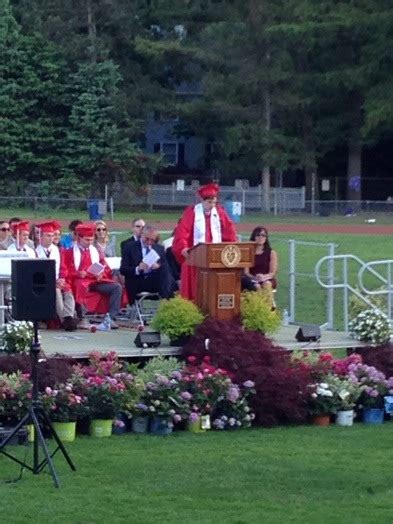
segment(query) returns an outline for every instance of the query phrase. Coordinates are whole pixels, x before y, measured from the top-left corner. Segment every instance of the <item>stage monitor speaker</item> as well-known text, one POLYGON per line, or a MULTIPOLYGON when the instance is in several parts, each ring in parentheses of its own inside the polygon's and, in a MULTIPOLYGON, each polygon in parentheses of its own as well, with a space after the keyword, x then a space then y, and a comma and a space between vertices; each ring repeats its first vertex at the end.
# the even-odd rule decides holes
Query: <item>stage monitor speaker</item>
POLYGON ((319 325, 309 324, 305 324, 300 326, 295 336, 295 337, 298 342, 308 342, 319 341, 321 337, 321 333, 319 325))
POLYGON ((55 260, 43 259, 20 259, 11 261, 12 315, 15 320, 38 321, 44 321, 56 318, 56 285, 55 260))
POLYGON ((161 339, 160 334, 159 332, 139 332, 134 341, 134 344, 139 348, 144 348, 148 347, 152 348, 159 347, 161 343, 161 339))

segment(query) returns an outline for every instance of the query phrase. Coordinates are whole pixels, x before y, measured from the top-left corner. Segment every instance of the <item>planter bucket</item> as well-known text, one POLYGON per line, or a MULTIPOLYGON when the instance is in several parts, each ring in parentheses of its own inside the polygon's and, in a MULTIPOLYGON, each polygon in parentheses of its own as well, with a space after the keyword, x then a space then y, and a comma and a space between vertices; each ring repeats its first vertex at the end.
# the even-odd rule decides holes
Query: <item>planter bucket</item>
POLYGON ((338 411, 336 417, 336 424, 342 426, 353 426, 354 412, 353 410, 347 410, 345 411, 338 411))
POLYGON ((34 442, 35 433, 35 429, 33 424, 30 424, 26 425, 26 426, 28 437, 28 442, 34 442))
POLYGON ((150 433, 156 435, 166 435, 171 434, 173 430, 172 426, 168 426, 167 422, 159 417, 156 417, 152 419, 150 426, 150 433))
POLYGON ((319 426, 328 426, 330 423, 330 415, 318 415, 320 416, 315 416, 313 419, 313 424, 319 426))
POLYGON ((137 416, 132 419, 132 431, 136 433, 147 433, 149 428, 149 418, 146 416, 137 416))
POLYGON ((187 428, 190 432, 197 433, 205 433, 206 431, 206 429, 202 428, 201 419, 199 416, 198 419, 194 422, 188 422, 187 428))
POLYGON ((54 422, 53 427, 59 438, 63 442, 72 442, 75 440, 76 430, 76 422, 54 422))
POLYGON ((191 337, 190 335, 183 335, 173 339, 170 339, 170 346, 173 347, 182 347, 186 345, 189 341, 191 337))
POLYGON ((90 436, 98 438, 109 437, 112 433, 112 419, 93 419, 90 423, 90 436))
POLYGON ((383 423, 384 415, 384 411, 385 410, 381 409, 371 408, 373 409, 364 409, 363 412, 363 422, 367 424, 381 424, 383 423))

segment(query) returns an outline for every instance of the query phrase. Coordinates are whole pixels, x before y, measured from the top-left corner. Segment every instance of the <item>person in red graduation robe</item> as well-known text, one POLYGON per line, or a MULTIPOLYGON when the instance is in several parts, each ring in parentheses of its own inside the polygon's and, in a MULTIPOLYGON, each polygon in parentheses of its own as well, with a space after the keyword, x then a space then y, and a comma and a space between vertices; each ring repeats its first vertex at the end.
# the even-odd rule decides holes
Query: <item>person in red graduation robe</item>
POLYGON ((195 300, 197 292, 197 275, 196 268, 187 264, 186 262, 190 248, 200 243, 204 243, 237 242, 235 226, 223 207, 217 204, 219 188, 218 184, 210 183, 199 188, 198 193, 201 199, 200 203, 188 207, 184 212, 176 228, 172 246, 172 250, 181 266, 180 294, 185 298, 191 300, 195 300))
MULTIPOLYGON (((110 269, 104 258, 92 244, 94 240, 95 224, 91 224, 81 223, 76 228, 77 240, 72 248, 62 250, 62 256, 60 274, 70 285, 74 294, 76 303, 83 305, 89 311, 95 311, 97 307, 97 297, 89 292, 93 291, 108 297, 109 301, 108 311, 113 321, 118 314, 121 306, 122 288, 120 284, 113 281, 110 269), (94 263, 100 264, 105 267, 100 274, 94 274, 90 271, 91 267, 94 263)), ((116 324, 112 321, 112 328, 117 328, 116 324)))

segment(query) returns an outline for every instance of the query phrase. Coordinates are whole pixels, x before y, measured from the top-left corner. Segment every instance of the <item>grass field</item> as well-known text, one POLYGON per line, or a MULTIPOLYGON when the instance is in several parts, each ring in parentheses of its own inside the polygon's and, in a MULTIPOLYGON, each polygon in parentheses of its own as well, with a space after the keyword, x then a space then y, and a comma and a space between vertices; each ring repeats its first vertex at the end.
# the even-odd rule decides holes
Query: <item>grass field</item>
POLYGON ((18 476, 18 467, 0 455, 0 518, 2 522, 19 523, 38 522, 42 524, 75 523, 227 523, 293 522, 386 523, 392 520, 392 495, 390 451, 393 434, 393 422, 380 427, 357 424, 351 428, 334 427, 322 428, 310 426, 267 429, 256 429, 198 435, 182 432, 166 437, 125 435, 104 440, 81 437, 67 447, 77 467, 76 474, 68 470, 60 456, 56 456, 55 463, 62 485, 60 491, 53 487, 52 480, 46 472, 37 476, 25 471, 21 482, 3 485, 4 480, 18 476))
MULTIPOLYGON (((393 215, 388 213, 374 213, 376 212, 362 213, 349 217, 342 215, 334 215, 326 217, 304 213, 274 216, 273 214, 264 214, 260 212, 247 212, 241 221, 245 223, 266 224, 278 223, 305 224, 319 224, 323 225, 328 224, 363 224, 370 219, 375 219, 377 224, 382 225, 393 225, 393 215)), ((83 220, 88 220, 88 214, 87 209, 72 209, 68 210, 60 209, 39 208, 36 210, 19 207, 11 208, 0 208, 0 219, 16 216, 33 220, 37 218, 56 218, 62 220, 70 221, 76 218, 83 220)), ((182 208, 172 211, 158 210, 151 211, 141 208, 126 210, 115 210, 114 215, 114 220, 119 221, 129 221, 134 217, 143 216, 146 220, 159 223, 161 221, 177 221, 183 210, 182 208)), ((105 218, 109 221, 111 216, 108 213, 105 218)))

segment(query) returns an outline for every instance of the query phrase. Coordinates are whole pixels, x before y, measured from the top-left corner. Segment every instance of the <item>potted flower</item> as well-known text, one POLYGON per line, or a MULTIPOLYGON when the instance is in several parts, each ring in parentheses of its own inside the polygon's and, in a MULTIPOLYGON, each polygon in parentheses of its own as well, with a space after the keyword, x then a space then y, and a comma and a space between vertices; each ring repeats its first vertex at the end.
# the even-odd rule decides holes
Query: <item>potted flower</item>
POLYGON ((28 374, 24 374, 19 371, 11 374, 0 374, 0 420, 3 424, 12 426, 25 415, 31 403, 32 391, 32 383, 28 374))
POLYGON ((197 326, 203 321, 204 317, 196 305, 192 302, 183 298, 179 294, 171 299, 161 301, 156 314, 151 323, 153 328, 168 336, 172 346, 183 346, 194 333, 197 326))
POLYGON ((213 419, 213 428, 222 429, 229 427, 248 427, 254 417, 248 405, 247 397, 252 391, 254 384, 250 381, 246 381, 241 391, 238 385, 234 384, 226 371, 212 365, 209 356, 205 356, 200 366, 195 364, 196 358, 191 355, 188 359, 188 366, 183 370, 180 384, 182 397, 190 403, 191 410, 189 416, 189 430, 196 432, 204 431, 210 428, 210 419, 213 419))
POLYGON ((354 409, 359 398, 362 392, 362 387, 357 377, 351 377, 335 375, 331 375, 329 378, 329 385, 334 395, 336 402, 336 424, 343 426, 352 426, 354 417, 354 409))
POLYGON ((334 394, 334 388, 330 386, 328 379, 330 378, 328 374, 323 381, 309 385, 309 391, 310 393, 308 401, 308 407, 310 415, 313 417, 313 423, 316 425, 325 426, 329 425, 331 414, 335 414, 337 410, 337 400, 334 394))
POLYGON ((74 384, 72 376, 67 383, 57 385, 54 387, 46 387, 44 392, 41 396, 42 401, 46 409, 53 424, 54 429, 61 440, 65 442, 71 442, 75 440, 76 426, 76 420, 87 413, 87 397, 79 393, 78 389, 78 385, 74 384))
POLYGON ((33 331, 33 323, 25 321, 12 321, 2 326, 0 333, 0 344, 2 349, 8 353, 22 353, 28 351, 32 343, 34 334, 33 331))
POLYGON ((156 375, 155 379, 146 383, 144 392, 138 405, 141 410, 143 405, 143 412, 150 415, 151 420, 150 427, 150 432, 159 435, 165 435, 172 432, 174 424, 187 419, 190 410, 189 403, 181 394, 181 390, 179 386, 179 381, 173 375, 171 378, 163 375, 156 375))
POLYGON ((370 424, 382 424, 384 415, 384 397, 393 391, 393 377, 386 379, 385 375, 374 367, 359 363, 348 366, 348 377, 351 381, 358 380, 362 389, 359 401, 359 406, 363 411, 363 422, 370 424))
POLYGON ((390 326, 388 317, 382 311, 375 309, 367 309, 367 310, 360 312, 354 319, 349 322, 348 328, 351 337, 357 340, 369 342, 376 344, 382 344, 386 342, 390 339, 390 326))

